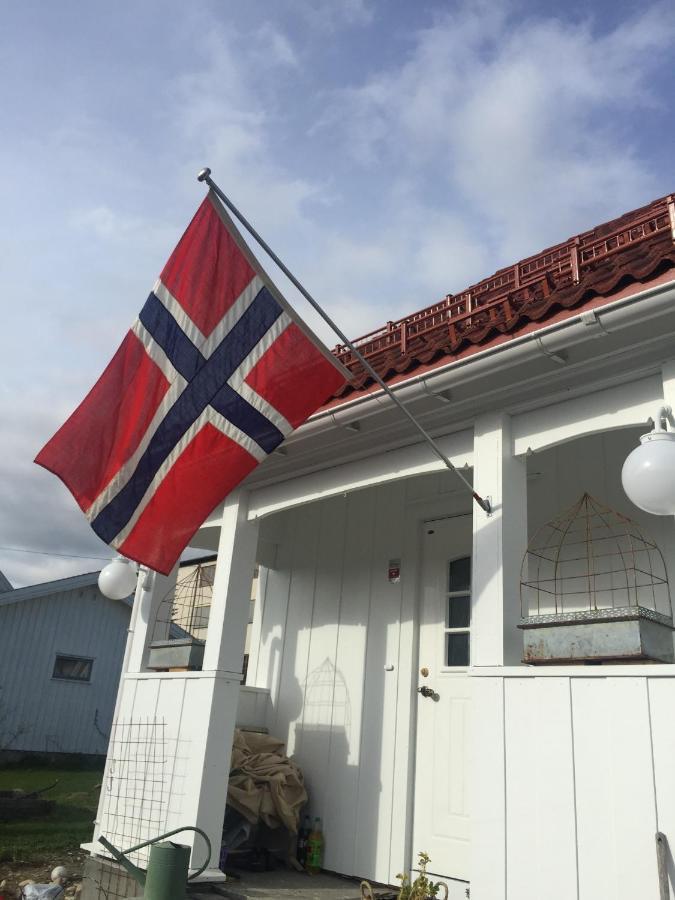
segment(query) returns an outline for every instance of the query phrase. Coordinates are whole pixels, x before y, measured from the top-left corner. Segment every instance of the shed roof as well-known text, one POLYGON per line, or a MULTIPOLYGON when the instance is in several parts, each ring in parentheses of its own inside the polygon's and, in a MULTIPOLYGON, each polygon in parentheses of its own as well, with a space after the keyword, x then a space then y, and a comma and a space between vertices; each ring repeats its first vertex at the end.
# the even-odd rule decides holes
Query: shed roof
MULTIPOLYGON (((4 588, 0 581, 0 607, 6 605, 34 599, 54 594, 58 594, 79 588, 94 586, 98 589, 98 578, 100 570, 96 571, 44 582, 13 589, 11 585, 7 580, 8 588, 4 588)), ((217 560, 217 554, 210 553, 190 559, 181 560, 180 567, 200 564, 217 560)), ((132 605, 133 593, 122 601, 127 605, 132 605)))
MULTIPOLYGON (((643 285, 658 279, 669 281, 675 274, 675 231, 675 203, 671 194, 504 268, 457 294, 450 294, 436 303, 355 340, 355 345, 381 377, 388 382, 398 381, 417 369, 432 369, 545 326, 553 321, 608 302, 631 285, 643 285)), ((348 348, 339 345, 334 352, 353 374, 352 382, 344 386, 326 406, 333 407, 370 388, 374 382, 348 348)))

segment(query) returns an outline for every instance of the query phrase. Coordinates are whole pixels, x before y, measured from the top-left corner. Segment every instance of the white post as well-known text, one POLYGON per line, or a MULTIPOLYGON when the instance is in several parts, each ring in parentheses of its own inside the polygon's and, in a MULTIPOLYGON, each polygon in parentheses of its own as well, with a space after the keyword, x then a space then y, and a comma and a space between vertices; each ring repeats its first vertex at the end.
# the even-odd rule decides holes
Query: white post
POLYGON ((474 485, 482 496, 491 498, 492 512, 489 517, 481 509, 473 508, 473 589, 471 635, 471 665, 476 666, 518 665, 522 658, 522 634, 517 627, 520 616, 519 582, 521 562, 527 546, 527 500, 526 459, 513 454, 510 417, 501 413, 490 413, 477 418, 474 430, 474 485))
MULTIPOLYGON (((257 548, 258 524, 247 520, 248 496, 243 492, 236 492, 227 499, 224 506, 214 581, 212 602, 202 670, 199 680, 192 687, 199 692, 198 703, 184 702, 180 731, 181 739, 190 743, 182 801, 182 822, 198 826, 208 834, 213 848, 209 870, 204 877, 217 874, 233 737, 236 720, 249 610, 251 586, 257 548)), ((198 838, 190 867, 195 868, 203 861, 201 842, 198 838)))
POLYGON ((248 496, 242 492, 236 492, 227 499, 224 505, 213 591, 213 595, 202 671, 222 671, 233 674, 241 680, 246 632, 249 618, 252 579, 255 565, 258 537, 258 523, 248 521, 248 496))
MULTIPOLYGON (((127 676, 136 674, 146 670, 149 652, 149 645, 153 637, 153 630, 157 612, 161 603, 175 586, 178 570, 177 565, 168 576, 141 569, 137 581, 121 672, 113 716, 113 733, 117 722, 129 711, 124 701, 127 676)), ((97 817, 94 821, 94 832, 91 844, 82 844, 83 848, 96 852, 102 850, 97 840, 102 831, 101 825, 105 822, 105 814, 107 803, 106 793, 103 789, 100 796, 97 817)), ((110 745, 102 783, 107 784, 111 766, 110 745)))
MULTIPOLYGON (((200 880, 223 880, 219 860, 230 765, 231 749, 237 712, 252 580, 257 546, 258 525, 247 520, 248 494, 239 492, 228 497, 224 507, 203 665, 202 671, 147 672, 147 652, 157 608, 171 588, 170 580, 157 575, 151 588, 144 591, 141 575, 126 668, 120 687, 118 714, 120 720, 138 722, 161 722, 163 738, 160 757, 151 756, 152 776, 162 780, 161 792, 156 786, 130 798, 124 782, 125 767, 135 773, 139 759, 126 759, 126 748, 104 782, 95 839, 99 833, 136 843, 181 826, 197 826, 208 835, 212 848, 209 865, 200 880), (124 802, 117 796, 126 792, 124 802)), ((202 865, 205 854, 203 840, 193 832, 183 832, 175 840, 194 847, 190 865, 193 871, 202 865)), ((151 752, 139 746, 135 755, 151 752)), ((95 842, 88 848, 100 852, 101 848, 95 842)))

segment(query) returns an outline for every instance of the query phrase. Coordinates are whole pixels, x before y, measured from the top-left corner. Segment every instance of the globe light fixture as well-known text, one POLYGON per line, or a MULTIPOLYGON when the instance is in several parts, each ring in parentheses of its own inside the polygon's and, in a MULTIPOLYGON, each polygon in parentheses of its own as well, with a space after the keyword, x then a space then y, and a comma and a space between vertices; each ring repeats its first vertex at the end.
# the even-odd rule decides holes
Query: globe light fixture
POLYGON ((638 508, 655 515, 675 515, 675 431, 667 430, 669 425, 675 425, 670 407, 665 406, 660 408, 654 422, 654 428, 651 432, 640 437, 640 445, 630 453, 623 465, 621 476, 624 490, 628 497, 638 508))
POLYGON ((137 571, 134 563, 122 556, 118 556, 101 570, 98 580, 98 585, 102 594, 110 599, 117 600, 124 599, 134 592, 137 580, 137 571))

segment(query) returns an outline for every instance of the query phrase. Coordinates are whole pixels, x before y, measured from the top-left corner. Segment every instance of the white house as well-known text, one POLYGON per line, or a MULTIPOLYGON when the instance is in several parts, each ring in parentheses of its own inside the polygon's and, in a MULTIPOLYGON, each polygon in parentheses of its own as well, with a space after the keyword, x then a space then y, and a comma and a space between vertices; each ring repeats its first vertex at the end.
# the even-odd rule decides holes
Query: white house
MULTIPOLYGON (((160 728, 165 762, 152 770, 162 792, 125 808, 123 746, 112 746, 95 834, 120 837, 120 817, 136 817, 135 840, 187 823, 206 829, 214 846, 209 877, 216 878, 234 720, 247 716, 283 739, 306 773, 312 812, 325 820, 326 869, 389 883, 425 849, 454 900, 470 892, 472 900, 625 900, 659 896, 655 832, 675 838, 675 671, 667 580, 675 584, 675 530, 672 517, 649 516, 629 503, 620 483, 621 464, 665 404, 675 405, 675 214, 672 198, 665 198, 507 268, 464 291, 359 340, 360 349, 493 508, 487 515, 343 349, 339 355, 355 374, 355 384, 313 416, 204 525, 193 544, 219 553, 202 671, 161 673, 147 671, 147 645, 157 604, 172 580, 157 576, 152 586, 138 588, 117 713, 119 727, 134 730, 147 760, 160 728), (611 623, 650 621, 661 629, 660 660, 611 645, 603 659, 568 647, 570 663, 524 665, 520 583, 535 579, 524 554, 540 529, 579 502, 586 491, 596 500, 607 527, 629 515, 625 535, 652 535, 654 553, 664 559, 665 573, 644 587, 635 575, 646 563, 613 558, 609 587, 596 567, 565 625, 598 623, 612 645, 611 623), (262 567, 246 689, 239 686, 252 570, 256 559, 262 567), (624 589, 615 581, 631 570, 633 581, 624 589)), ((561 612, 555 605, 524 609, 528 624, 556 625, 544 616, 561 612)), ((584 560, 597 536, 588 518, 584 560)), ((192 865, 201 865, 203 849, 196 837, 192 865)))

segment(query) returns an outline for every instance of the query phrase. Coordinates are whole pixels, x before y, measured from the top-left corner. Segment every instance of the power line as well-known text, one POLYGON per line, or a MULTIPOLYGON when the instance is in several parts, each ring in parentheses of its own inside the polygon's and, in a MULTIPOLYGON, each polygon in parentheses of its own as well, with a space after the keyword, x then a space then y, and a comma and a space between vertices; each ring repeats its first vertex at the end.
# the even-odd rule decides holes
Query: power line
POLYGON ((53 552, 41 551, 23 548, 5 547, 0 545, 0 551, 15 552, 55 557, 78 559, 92 559, 110 561, 111 557, 91 556, 68 554, 53 552))

